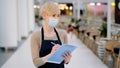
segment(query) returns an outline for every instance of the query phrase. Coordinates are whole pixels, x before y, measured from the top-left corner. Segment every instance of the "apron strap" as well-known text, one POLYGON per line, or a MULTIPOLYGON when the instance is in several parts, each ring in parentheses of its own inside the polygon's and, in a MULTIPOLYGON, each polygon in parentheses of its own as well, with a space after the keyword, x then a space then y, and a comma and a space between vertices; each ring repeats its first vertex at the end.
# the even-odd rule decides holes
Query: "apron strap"
POLYGON ((58 39, 61 43, 61 40, 58 33, 56 29, 54 27, 54 30, 56 33, 58 39))
POLYGON ((43 41, 44 39, 44 31, 42 26, 41 31, 41 35, 43 41))
MULTIPOLYGON (((42 26, 41 31, 41 35, 43 41, 44 39, 44 30, 42 26)), ((59 35, 56 29, 54 27, 54 30, 56 34, 59 41, 61 42, 59 35)))

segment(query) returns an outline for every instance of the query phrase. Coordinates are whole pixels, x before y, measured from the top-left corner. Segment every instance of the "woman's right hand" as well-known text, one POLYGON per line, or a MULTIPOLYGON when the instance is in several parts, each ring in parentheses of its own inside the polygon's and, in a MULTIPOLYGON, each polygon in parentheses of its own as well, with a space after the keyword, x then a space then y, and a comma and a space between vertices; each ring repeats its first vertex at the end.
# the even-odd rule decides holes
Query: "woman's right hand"
POLYGON ((50 53, 50 54, 47 55, 43 57, 42 58, 42 59, 45 63, 49 57, 61 46, 57 44, 55 44, 52 48, 52 49, 50 53))
POLYGON ((60 46, 59 44, 55 44, 52 48, 51 53, 49 54, 53 54, 60 46))

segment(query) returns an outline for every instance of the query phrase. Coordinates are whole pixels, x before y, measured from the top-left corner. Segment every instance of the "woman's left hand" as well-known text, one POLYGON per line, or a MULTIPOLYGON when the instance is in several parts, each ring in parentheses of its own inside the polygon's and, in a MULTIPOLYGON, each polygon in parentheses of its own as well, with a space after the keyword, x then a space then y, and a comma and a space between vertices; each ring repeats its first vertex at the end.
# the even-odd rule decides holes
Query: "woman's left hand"
POLYGON ((72 56, 70 52, 66 52, 63 56, 64 60, 64 63, 67 63, 65 64, 69 63, 70 60, 72 56))

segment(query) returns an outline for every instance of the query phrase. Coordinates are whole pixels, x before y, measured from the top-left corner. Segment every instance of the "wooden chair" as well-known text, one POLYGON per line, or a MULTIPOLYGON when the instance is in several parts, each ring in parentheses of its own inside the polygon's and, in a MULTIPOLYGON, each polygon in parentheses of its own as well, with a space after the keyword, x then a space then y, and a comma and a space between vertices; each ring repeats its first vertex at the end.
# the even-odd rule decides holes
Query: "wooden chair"
POLYGON ((82 26, 84 27, 79 27, 79 37, 82 42, 84 41, 84 36, 86 29, 86 27, 82 26))
POLYGON ((90 38, 90 34, 92 31, 92 29, 90 29, 94 26, 91 25, 86 27, 86 31, 84 35, 84 41, 83 41, 89 48, 90 38))
POLYGON ((106 63, 108 62, 108 56, 112 56, 113 58, 113 50, 116 45, 120 44, 120 42, 117 40, 110 40, 106 41, 105 47, 105 51, 103 59, 103 62, 106 63))
POLYGON ((87 47, 89 43, 89 35, 90 37, 89 33, 91 32, 86 32, 84 35, 84 43, 87 47))
POLYGON ((120 68, 120 51, 119 49, 119 54, 118 55, 114 55, 114 61, 115 59, 114 68, 120 68))
POLYGON ((117 62, 117 67, 120 68, 120 52, 119 50, 119 54, 117 62))

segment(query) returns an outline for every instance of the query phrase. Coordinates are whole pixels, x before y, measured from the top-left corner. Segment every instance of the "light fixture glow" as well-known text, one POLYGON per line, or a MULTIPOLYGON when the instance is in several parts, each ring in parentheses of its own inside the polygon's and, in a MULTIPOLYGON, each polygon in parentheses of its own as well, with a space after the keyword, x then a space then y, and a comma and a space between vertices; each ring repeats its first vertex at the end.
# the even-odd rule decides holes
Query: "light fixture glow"
POLYGON ((34 9, 35 8, 38 6, 34 5, 34 9))
POLYGON ((102 4, 100 3, 95 4, 98 6, 99 6, 102 4))
POLYGON ((68 10, 68 6, 64 7, 68 10))
POLYGON ((111 2, 111 6, 115 6, 115 2, 111 2))
POLYGON ((64 10, 66 5, 67 4, 59 4, 59 8, 62 10, 64 10))
POLYGON ((88 5, 95 6, 95 3, 91 3, 88 5))
POLYGON ((71 10, 74 8, 71 6, 68 8, 71 10))
POLYGON ((118 8, 120 9, 120 1, 118 4, 118 8))
POLYGON ((40 6, 38 5, 34 5, 34 8, 40 8, 40 6))

